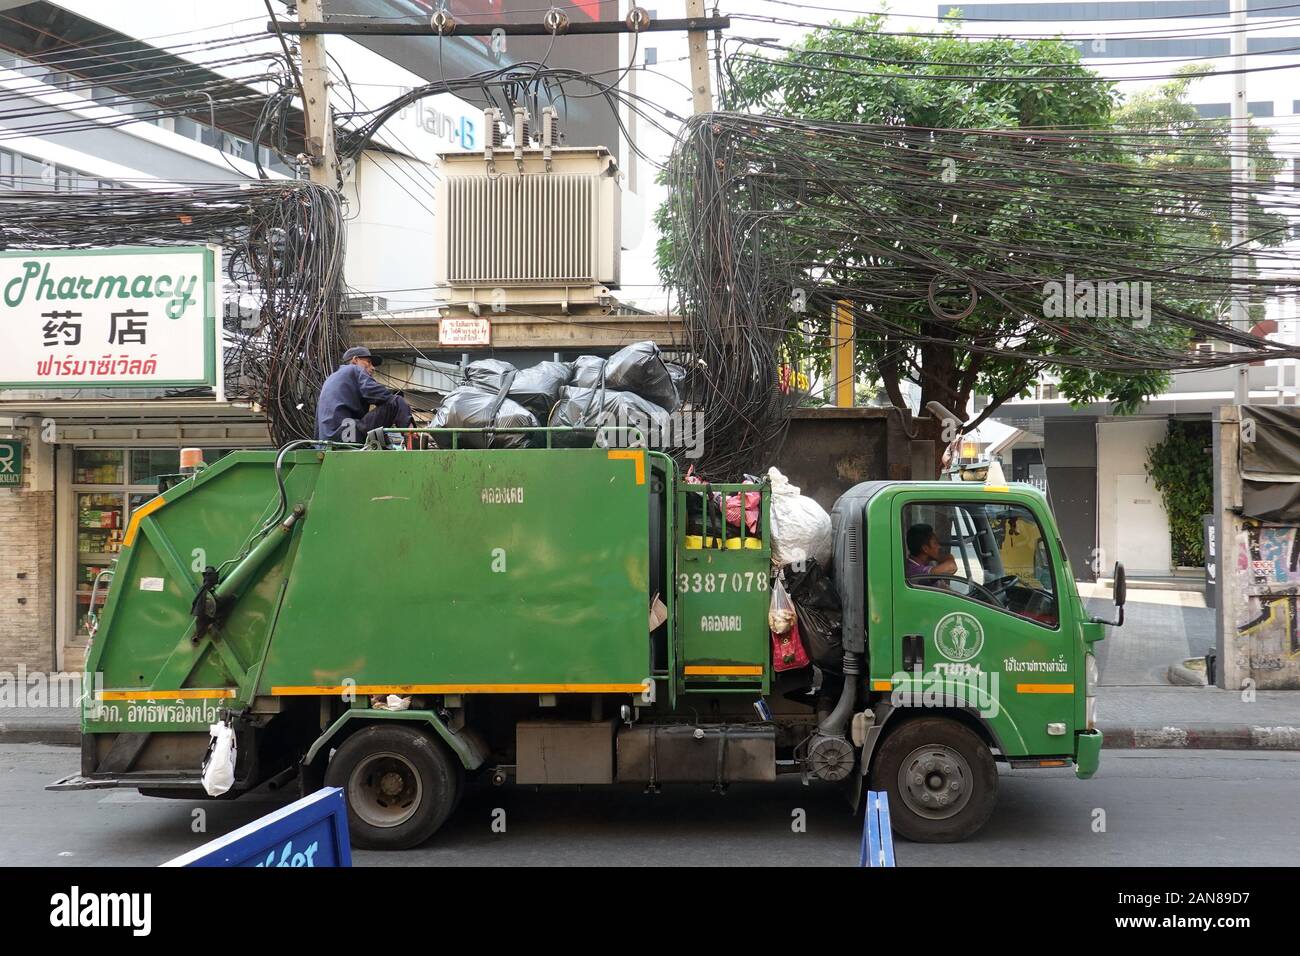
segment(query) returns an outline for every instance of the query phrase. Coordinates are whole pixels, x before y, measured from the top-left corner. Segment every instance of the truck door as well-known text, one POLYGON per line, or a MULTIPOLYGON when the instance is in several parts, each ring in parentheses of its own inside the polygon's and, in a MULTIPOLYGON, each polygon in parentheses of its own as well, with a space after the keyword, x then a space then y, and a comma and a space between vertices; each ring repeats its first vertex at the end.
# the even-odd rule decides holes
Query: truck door
POLYGON ((898 496, 892 510, 895 526, 893 645, 896 671, 912 672, 919 664, 924 674, 942 674, 994 695, 999 705, 989 724, 1006 732, 1006 750, 1020 750, 1017 737, 1024 738, 1023 752, 1007 756, 1048 755, 1072 752, 1076 718, 1075 682, 1080 681, 1082 663, 1070 629, 1062 627, 1058 585, 1063 563, 1030 503, 1005 494, 962 500, 920 491, 898 496))

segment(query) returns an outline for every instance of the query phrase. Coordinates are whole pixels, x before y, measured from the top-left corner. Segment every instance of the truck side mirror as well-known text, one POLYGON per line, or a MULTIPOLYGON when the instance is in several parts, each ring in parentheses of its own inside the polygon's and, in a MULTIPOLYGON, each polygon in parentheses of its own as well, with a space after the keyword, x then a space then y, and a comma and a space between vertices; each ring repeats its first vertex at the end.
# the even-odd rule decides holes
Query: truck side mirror
POLYGON ((1122 562, 1116 562, 1113 573, 1113 594, 1116 611, 1116 619, 1112 621, 1101 622, 1113 626, 1122 626, 1124 622, 1124 607, 1126 600, 1126 573, 1122 562))

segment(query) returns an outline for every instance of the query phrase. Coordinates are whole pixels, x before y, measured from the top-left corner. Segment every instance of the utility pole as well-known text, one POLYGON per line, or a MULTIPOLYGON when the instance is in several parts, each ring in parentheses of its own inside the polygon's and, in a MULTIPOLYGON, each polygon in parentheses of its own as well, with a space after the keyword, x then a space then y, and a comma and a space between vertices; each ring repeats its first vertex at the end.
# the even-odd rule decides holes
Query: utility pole
MULTIPOLYGON (((1247 236, 1247 209, 1248 197, 1246 186, 1249 177, 1247 116, 1248 108, 1245 67, 1246 55, 1246 0, 1231 0, 1231 50, 1234 73, 1234 92, 1231 107, 1231 127, 1232 223, 1231 236, 1234 252, 1232 259, 1232 274, 1231 325, 1236 331, 1249 332, 1248 290, 1244 283, 1249 261, 1244 249, 1247 236)), ((1249 363, 1238 366, 1235 387, 1235 402, 1239 405, 1249 404, 1249 363)))
MULTIPOLYGON (((316 33, 304 33, 300 38, 302 87, 305 136, 311 182, 334 189, 338 189, 338 167, 334 139, 334 128, 329 103, 330 83, 323 36, 316 33)), ((298 0, 297 13, 299 25, 323 20, 321 0, 298 0)))
MULTIPOLYGON (((638 64, 631 62, 627 74, 628 95, 631 101, 627 108, 626 119, 628 144, 626 151, 627 161, 628 191, 633 194, 639 194, 639 181, 638 170, 640 159, 633 148, 637 141, 638 131, 637 124, 638 114, 633 105, 636 101, 638 64)), ((626 45, 629 51, 629 59, 634 51, 644 59, 644 54, 641 50, 638 38, 634 36, 626 45)), ((628 14, 629 18, 633 15, 632 11, 636 9, 636 0, 629 0, 631 8, 628 14)))
MULTIPOLYGON (((693 103, 693 113, 698 114, 713 112, 713 99, 712 82, 709 70, 707 44, 707 32, 703 29, 690 29, 688 33, 689 57, 693 103)), ((705 16, 704 0, 686 0, 687 19, 702 20, 705 16)))

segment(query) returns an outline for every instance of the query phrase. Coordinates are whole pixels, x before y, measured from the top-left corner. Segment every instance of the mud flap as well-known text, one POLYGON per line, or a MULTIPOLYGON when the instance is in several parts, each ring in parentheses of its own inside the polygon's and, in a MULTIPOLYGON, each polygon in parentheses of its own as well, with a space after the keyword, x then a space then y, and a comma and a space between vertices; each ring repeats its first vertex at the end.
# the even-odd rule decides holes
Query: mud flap
MULTIPOLYGON (((861 806, 865 777, 862 772, 851 773, 845 792, 853 814, 857 814, 861 806)), ((860 761, 862 757, 861 751, 859 757, 860 761)))

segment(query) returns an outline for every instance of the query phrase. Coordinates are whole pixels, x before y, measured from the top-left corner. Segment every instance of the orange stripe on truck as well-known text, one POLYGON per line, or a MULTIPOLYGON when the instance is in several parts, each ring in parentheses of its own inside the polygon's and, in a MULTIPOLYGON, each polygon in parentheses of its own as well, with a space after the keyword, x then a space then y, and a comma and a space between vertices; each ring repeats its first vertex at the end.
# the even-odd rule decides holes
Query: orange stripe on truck
POLYGON ((96 695, 97 700, 168 700, 191 699, 219 699, 236 697, 237 688, 188 688, 186 689, 156 690, 105 690, 96 695))
POLYGON ((408 684, 271 686, 272 696, 333 696, 348 693, 365 695, 380 694, 396 694, 401 695, 420 694, 519 693, 640 693, 646 689, 641 683, 629 684, 616 683, 604 684, 530 683, 526 684, 408 684))
POLYGON ((161 495, 143 504, 133 512, 123 539, 123 545, 128 546, 132 545, 137 534, 140 521, 153 512, 162 508, 166 502, 161 495))
POLYGON ((1024 683, 1015 685, 1017 693, 1028 694, 1074 694, 1074 685, 1069 684, 1040 683, 1036 684, 1024 683))
POLYGON ((637 485, 645 484, 645 453, 643 449, 614 449, 607 452, 607 460, 633 460, 635 468, 635 481, 637 485))

